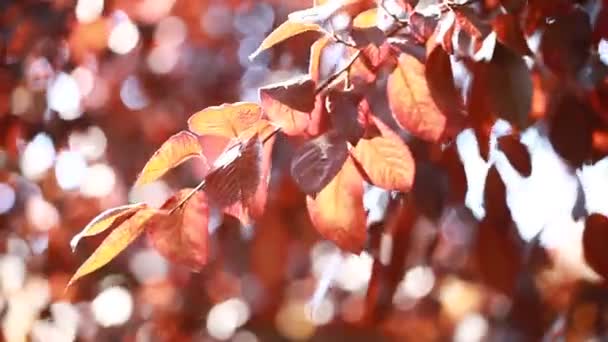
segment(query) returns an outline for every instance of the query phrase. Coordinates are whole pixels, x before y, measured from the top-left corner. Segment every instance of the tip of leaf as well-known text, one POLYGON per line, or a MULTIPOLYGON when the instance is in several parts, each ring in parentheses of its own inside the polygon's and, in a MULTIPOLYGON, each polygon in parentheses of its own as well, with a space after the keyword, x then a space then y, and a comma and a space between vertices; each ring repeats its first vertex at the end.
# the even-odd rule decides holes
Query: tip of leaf
POLYGON ((257 50, 252 53, 248 56, 249 61, 253 61, 261 52, 260 48, 257 49, 257 50))

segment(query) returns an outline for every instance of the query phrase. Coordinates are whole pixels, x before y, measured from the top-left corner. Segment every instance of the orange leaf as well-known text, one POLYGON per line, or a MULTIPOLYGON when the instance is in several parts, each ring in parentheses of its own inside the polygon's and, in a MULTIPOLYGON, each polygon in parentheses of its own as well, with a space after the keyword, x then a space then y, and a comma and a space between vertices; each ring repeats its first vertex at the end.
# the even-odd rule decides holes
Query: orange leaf
POLYGON ((212 106, 202 110, 194 114, 189 118, 188 123, 189 129, 193 132, 199 135, 217 135, 232 138, 236 137, 242 132, 253 126, 261 119, 262 115, 261 109, 258 104, 247 102, 238 102, 231 104, 223 104, 219 106, 212 106))
POLYGON ((133 215, 137 211, 147 206, 141 202, 136 204, 132 204, 111 208, 101 213, 91 220, 78 234, 74 236, 70 242, 70 245, 73 251, 76 249, 77 245, 82 238, 96 235, 120 223, 125 219, 133 215))
POLYGON ((154 216, 158 214, 158 210, 146 208, 140 210, 117 227, 108 235, 97 249, 93 253, 77 270, 68 283, 68 287, 80 278, 95 271, 105 265, 113 259, 141 234, 144 230, 146 222, 154 216))
POLYGON ((363 205, 363 180, 352 160, 348 157, 342 169, 334 178, 315 198, 307 196, 307 206, 311 220, 318 231, 323 237, 334 242, 338 246, 347 251, 358 253, 363 249, 366 239, 366 217, 363 205))
POLYGON ((399 65, 391 74, 388 79, 387 90, 389 105, 394 117, 401 126, 412 134, 424 140, 435 142, 439 140, 442 136, 446 127, 446 118, 441 112, 433 100, 425 76, 424 65, 413 56, 406 54, 401 54, 399 58, 399 65))
POLYGON ((259 89, 261 104, 269 119, 281 127, 283 133, 290 136, 303 134, 308 127, 310 119, 310 113, 315 107, 315 86, 313 81, 307 77, 290 80, 285 82, 264 87, 259 89))
POLYGON ((358 14, 355 18, 353 22, 353 27, 361 29, 371 28, 377 26, 378 8, 372 8, 358 14))
MULTIPOLYGON (((206 264, 208 255, 208 232, 209 206, 205 194, 199 191, 192 196, 182 207, 169 214, 169 212, 163 212, 149 220, 147 224, 147 234, 152 243, 161 254, 170 260, 198 270, 206 264)), ((190 193, 191 189, 182 189, 163 204, 162 209, 170 210, 190 193)))
POLYGON ((324 36, 319 39, 312 44, 310 51, 309 74, 311 78, 315 83, 319 83, 320 79, 322 78, 321 73, 321 66, 323 51, 326 46, 332 42, 331 37, 324 36))
POLYGON ((192 157, 197 156, 201 156, 202 149, 196 136, 186 131, 182 131, 168 138, 148 161, 139 175, 137 180, 134 186, 139 186, 153 181, 163 176, 166 172, 192 157))
POLYGON ((321 32, 324 30, 318 25, 309 23, 295 22, 288 20, 279 26, 264 39, 258 49, 249 56, 249 59, 253 59, 263 51, 268 49, 290 38, 303 33, 311 31, 321 32))
POLYGON ((414 180, 415 170, 415 163, 409 148, 401 140, 387 138, 379 136, 369 139, 361 139, 355 148, 354 155, 357 160, 373 184, 388 190, 396 190, 404 192, 408 192, 411 188, 414 180))

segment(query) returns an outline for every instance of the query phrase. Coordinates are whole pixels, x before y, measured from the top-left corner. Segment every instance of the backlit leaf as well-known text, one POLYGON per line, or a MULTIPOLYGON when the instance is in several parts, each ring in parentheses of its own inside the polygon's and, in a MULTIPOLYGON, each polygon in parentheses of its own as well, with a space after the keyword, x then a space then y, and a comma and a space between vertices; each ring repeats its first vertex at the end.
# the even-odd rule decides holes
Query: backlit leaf
POLYGON ((303 33, 312 31, 321 32, 323 31, 319 25, 310 23, 299 22, 295 22, 291 20, 287 20, 279 26, 264 39, 261 44, 256 51, 249 56, 250 59, 253 59, 263 51, 268 49, 290 38, 303 33))
POLYGON ((400 140, 380 136, 369 139, 361 139, 354 150, 354 155, 357 160, 373 184, 388 190, 395 190, 404 192, 408 192, 411 188, 414 180, 415 170, 415 163, 412 155, 408 147, 400 140))
POLYGON ((377 23, 378 13, 378 8, 372 8, 358 14, 355 18, 353 22, 353 27, 361 29, 376 27, 377 23))
POLYGON ((77 270, 68 283, 68 287, 82 277, 95 271, 105 265, 113 259, 141 234, 144 230, 147 221, 151 219, 153 216, 158 214, 158 210, 154 209, 141 209, 114 229, 103 241, 101 244, 77 270))
POLYGON ((309 195, 315 194, 322 190, 336 175, 344 163, 347 158, 348 153, 346 140, 336 131, 330 131, 314 139, 308 141, 301 146, 294 154, 291 165, 291 174, 295 181, 303 192, 309 195))
POLYGON ((348 157, 342 168, 329 184, 314 198, 307 196, 307 206, 311 220, 318 231, 323 237, 331 241, 344 250, 354 253, 358 253, 363 249, 366 239, 366 217, 363 205, 363 180, 351 159, 348 157))
POLYGON ((206 264, 208 255, 208 232, 209 210, 206 195, 202 192, 197 192, 180 208, 170 213, 169 210, 190 193, 191 189, 182 189, 165 202, 161 209, 168 209, 150 219, 147 224, 147 235, 156 249, 164 256, 170 260, 187 266, 194 270, 198 270, 206 264))
POLYGON ((222 207, 227 207, 239 201, 246 201, 254 195, 260 182, 261 171, 262 144, 257 135, 255 135, 245 142, 238 141, 230 145, 215 161, 210 172, 205 178, 205 184, 203 188, 212 204, 222 207))
POLYGON ((304 133, 308 127, 310 119, 310 113, 315 107, 315 83, 308 77, 302 77, 277 84, 270 85, 259 89, 261 104, 266 114, 271 121, 281 127, 283 133, 287 135, 299 135, 304 133))
POLYGON ((436 141, 440 140, 446 128, 446 118, 441 112, 433 100, 425 76, 424 65, 413 56, 406 54, 401 54, 398 67, 392 72, 388 79, 387 90, 389 105, 393 115, 401 127, 405 129, 413 135, 428 141, 436 141))
POLYGON ((199 135, 215 135, 233 138, 237 136, 242 132, 255 125, 262 118, 262 110, 258 104, 247 102, 239 102, 232 104, 223 104, 219 106, 211 106, 192 115, 188 121, 189 130, 199 135))
POLYGON ((161 177, 168 171, 190 158, 197 156, 201 156, 202 149, 196 136, 186 131, 182 131, 168 138, 148 161, 140 173, 134 186, 140 186, 151 182, 161 177))
POLYGON ((137 211, 147 206, 141 202, 136 204, 132 204, 111 208, 101 213, 91 220, 78 234, 74 236, 70 242, 70 245, 73 251, 76 249, 77 245, 82 238, 96 235, 106 230, 119 224, 137 211))

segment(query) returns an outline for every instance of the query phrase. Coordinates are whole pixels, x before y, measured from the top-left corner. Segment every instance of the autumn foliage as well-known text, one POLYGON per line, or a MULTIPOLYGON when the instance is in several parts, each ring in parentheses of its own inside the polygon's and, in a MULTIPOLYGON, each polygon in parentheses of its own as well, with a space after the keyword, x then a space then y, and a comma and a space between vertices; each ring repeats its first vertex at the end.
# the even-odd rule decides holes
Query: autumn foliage
MULTIPOLYGON (((142 202, 107 209, 90 221, 70 242, 74 251, 83 240, 102 236, 97 247, 70 277, 67 287, 107 265, 142 235, 160 254, 173 263, 205 275, 206 267, 216 258, 212 227, 217 217, 255 233, 254 240, 263 238, 268 249, 254 245, 252 267, 266 279, 270 291, 282 287, 283 273, 266 265, 287 262, 287 232, 272 227, 291 224, 309 228, 341 250, 340 256, 368 253, 373 260, 358 327, 368 327, 388 323, 407 270, 417 265, 427 265, 442 282, 461 276, 494 296, 475 308, 494 312, 492 319, 516 330, 504 339, 537 340, 567 335, 575 339, 584 335, 562 327, 577 324, 576 304, 582 301, 569 292, 580 278, 591 283, 603 292, 608 274, 608 210, 594 210, 584 199, 591 186, 583 182, 582 172, 608 155, 608 1, 538 0, 326 0, 286 15, 248 58, 261 58, 274 49, 289 49, 306 42, 308 71, 258 87, 257 100, 214 104, 191 114, 182 126, 187 127, 159 143, 132 184, 135 189, 157 181, 185 163, 195 164, 200 176, 193 185, 189 180, 158 208, 142 202), (575 190, 581 193, 564 214, 549 213, 544 225, 559 225, 571 219, 581 223, 580 239, 575 243, 586 271, 574 270, 564 251, 543 247, 540 231, 527 237, 522 232, 527 217, 544 213, 517 204, 516 191, 540 192, 531 180, 545 160, 534 155, 544 147, 529 140, 546 142, 559 161, 559 171, 576 178, 575 190), (468 135, 476 145, 473 154, 485 170, 478 179, 473 179, 461 144, 468 135), (477 184, 483 207, 477 210, 470 203, 471 184, 477 184), (384 202, 368 203, 370 188, 383 194, 384 202), (373 206, 381 207, 380 218, 372 219, 373 206)), ((440 311, 431 300, 422 311, 446 320, 454 313, 440 311)), ((587 312, 582 320, 606 320, 587 312)), ((426 329, 424 340, 441 339, 426 329)), ((315 295, 325 294, 320 284, 315 295)), ((471 290, 458 289, 465 297, 471 290)))

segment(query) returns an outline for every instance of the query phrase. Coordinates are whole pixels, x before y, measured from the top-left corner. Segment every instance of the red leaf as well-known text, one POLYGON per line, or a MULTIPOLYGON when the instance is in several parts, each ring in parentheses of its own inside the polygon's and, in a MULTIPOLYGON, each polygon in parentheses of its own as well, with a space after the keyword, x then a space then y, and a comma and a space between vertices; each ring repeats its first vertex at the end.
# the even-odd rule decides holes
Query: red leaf
POLYGON ((608 240, 608 218, 602 214, 594 213, 587 217, 585 224, 585 229, 583 233, 583 251, 585 260, 593 270, 603 277, 608 279, 608 255, 606 255, 606 243, 608 240))
POLYGON ((281 127, 283 133, 291 136, 304 134, 309 126, 310 114, 315 108, 315 84, 309 77, 298 78, 281 83, 267 86, 259 89, 261 104, 269 119, 281 127))
POLYGON ((527 44, 522 25, 518 16, 510 14, 503 14, 505 15, 500 15, 495 18, 492 24, 494 30, 497 34, 497 39, 503 44, 519 54, 524 55, 532 55, 532 52, 527 44))
POLYGON ((143 185, 153 181, 163 176, 166 172, 192 157, 197 156, 201 156, 202 149, 196 136, 186 131, 182 131, 168 138, 148 161, 139 175, 137 180, 135 186, 143 185))
POLYGON ((376 137, 369 139, 361 139, 354 150, 354 156, 364 170, 366 175, 374 185, 381 187, 388 190, 395 190, 405 192, 410 191, 414 180, 415 170, 415 163, 412 155, 408 147, 399 139, 391 139, 383 137, 376 137))
POLYGON ((432 98, 427 81, 425 76, 424 65, 413 56, 406 54, 401 54, 399 58, 399 65, 391 74, 388 79, 387 90, 389 105, 394 117, 401 126, 413 135, 425 140, 434 142, 441 139, 446 129, 446 117, 442 114, 432 98))
POLYGON ((195 270, 199 270, 207 262, 208 254, 208 232, 209 206, 205 194, 201 192, 195 193, 182 207, 172 212, 168 212, 190 193, 192 189, 182 189, 163 204, 162 209, 167 209, 147 222, 147 235, 154 246, 160 253, 171 261, 185 265, 195 270))
POLYGON ((363 205, 363 180, 351 159, 348 157, 342 168, 329 184, 314 198, 307 196, 307 206, 311 220, 318 231, 323 237, 334 242, 338 246, 344 250, 355 253, 360 253, 366 242, 366 217, 363 205))

